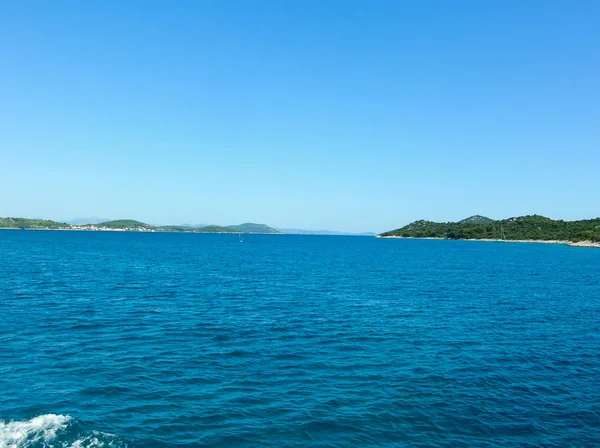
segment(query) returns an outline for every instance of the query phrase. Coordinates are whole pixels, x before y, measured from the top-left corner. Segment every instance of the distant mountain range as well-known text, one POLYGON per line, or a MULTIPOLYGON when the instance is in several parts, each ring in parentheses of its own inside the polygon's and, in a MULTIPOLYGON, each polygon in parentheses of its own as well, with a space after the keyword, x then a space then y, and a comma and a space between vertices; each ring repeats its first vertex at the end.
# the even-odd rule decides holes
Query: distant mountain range
POLYGON ((94 224, 98 224, 100 223, 109 221, 109 219, 105 218, 92 217, 90 218, 76 218, 66 222, 69 224, 76 225, 94 224))
POLYGON ((89 219, 83 220, 74 220, 69 223, 47 220, 20 218, 0 218, 0 228, 21 229, 77 230, 104 230, 127 231, 164 232, 220 233, 276 234, 282 233, 266 225, 253 223, 247 223, 231 226, 226 226, 208 225, 199 227, 183 226, 155 226, 135 220, 127 219, 114 220, 95 223, 88 223, 89 219), (73 224, 73 221, 78 222, 87 222, 84 224, 73 224))
POLYGON ((553 220, 549 218, 537 215, 520 216, 501 220, 492 220, 482 216, 476 215, 457 222, 448 222, 442 223, 423 220, 416 221, 401 228, 380 234, 381 237, 429 238, 452 239, 483 239, 506 240, 560 241, 578 242, 583 241, 600 241, 600 218, 574 221, 553 220))
POLYGON ((264 224, 248 223, 237 225, 230 225, 225 228, 231 229, 236 232, 246 233, 251 234, 276 234, 283 233, 279 231, 264 224))
POLYGON ((223 233, 268 234, 293 234, 316 235, 349 235, 374 236, 374 233, 353 233, 325 230, 285 229, 277 229, 264 224, 250 223, 223 226, 219 225, 195 224, 165 225, 153 225, 139 221, 130 219, 107 220, 101 218, 94 217, 90 218, 79 218, 64 222, 39 219, 17 218, 0 218, 0 228, 27 229, 49 229, 72 230, 119 230, 160 232, 223 233))

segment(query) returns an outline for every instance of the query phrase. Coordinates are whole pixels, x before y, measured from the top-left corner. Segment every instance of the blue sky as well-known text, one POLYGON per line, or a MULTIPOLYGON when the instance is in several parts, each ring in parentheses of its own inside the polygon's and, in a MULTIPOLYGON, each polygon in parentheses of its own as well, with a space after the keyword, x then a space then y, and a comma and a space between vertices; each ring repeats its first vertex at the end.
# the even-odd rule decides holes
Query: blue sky
POLYGON ((132 218, 153 223, 220 223, 259 222, 281 227, 325 228, 349 231, 385 231, 417 219, 454 220, 478 213, 497 218, 536 213, 565 220, 600 216, 600 2, 594 1, 318 1, 26 1, 0 3, 0 216, 42 217, 61 220, 82 217, 132 218))

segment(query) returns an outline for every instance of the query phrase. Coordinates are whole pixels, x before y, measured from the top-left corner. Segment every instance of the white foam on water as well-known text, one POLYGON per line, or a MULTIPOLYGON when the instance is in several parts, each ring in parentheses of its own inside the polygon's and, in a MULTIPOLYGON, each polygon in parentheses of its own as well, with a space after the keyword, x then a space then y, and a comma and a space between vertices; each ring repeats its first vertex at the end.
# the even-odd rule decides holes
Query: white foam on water
POLYGON ((69 435, 67 430, 74 420, 69 416, 50 414, 44 414, 25 421, 11 421, 7 422, 0 420, 0 448, 37 448, 41 447, 54 448, 80 448, 125 447, 128 445, 117 439, 115 435, 96 431, 69 435))
POLYGON ((71 448, 99 448, 105 446, 104 442, 94 436, 89 436, 91 437, 87 437, 74 441, 72 444, 68 445, 71 448))
POLYGON ((127 445, 118 440, 114 434, 106 433, 94 430, 91 434, 78 439, 71 443, 63 443, 63 448, 100 448, 104 447, 111 448, 116 448, 127 447, 127 445))
POLYGON ((5 422, 0 420, 0 448, 25 448, 39 443, 48 444, 56 439, 56 432, 66 429, 70 421, 72 420, 70 416, 51 414, 45 414, 23 421, 13 421, 5 422))

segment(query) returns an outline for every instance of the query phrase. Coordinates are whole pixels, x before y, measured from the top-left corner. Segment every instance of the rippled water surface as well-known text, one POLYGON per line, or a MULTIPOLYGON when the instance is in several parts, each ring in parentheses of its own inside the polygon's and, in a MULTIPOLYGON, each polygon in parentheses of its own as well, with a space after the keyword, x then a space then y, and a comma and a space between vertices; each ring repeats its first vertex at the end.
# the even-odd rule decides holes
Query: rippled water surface
POLYGON ((402 447, 600 447, 600 250, 539 244, 394 240, 354 237, 247 235, 243 243, 228 235, 0 231, 0 447, 74 446, 339 447, 397 446, 402 447))

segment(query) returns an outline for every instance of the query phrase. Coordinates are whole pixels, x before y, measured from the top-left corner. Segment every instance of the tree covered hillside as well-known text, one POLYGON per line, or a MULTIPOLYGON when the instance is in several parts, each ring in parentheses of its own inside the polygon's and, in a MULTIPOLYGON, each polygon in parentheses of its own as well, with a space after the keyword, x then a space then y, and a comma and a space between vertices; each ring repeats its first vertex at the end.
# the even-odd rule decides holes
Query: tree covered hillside
POLYGON ((132 229, 139 228, 153 228, 154 226, 135 220, 127 219, 116 220, 108 221, 97 224, 98 227, 110 228, 115 229, 123 229, 128 228, 132 229))
POLYGON ((493 220, 487 217, 479 215, 473 215, 458 222, 461 223, 480 224, 484 224, 488 223, 493 222, 493 220))
POLYGON ((50 220, 30 219, 24 218, 12 218, 9 217, 5 218, 0 218, 0 228, 11 229, 65 229, 71 227, 67 224, 54 221, 50 220))
POLYGON ((381 234, 382 237, 391 236, 421 238, 468 239, 537 240, 586 241, 600 241, 600 218, 574 221, 553 220, 539 215, 529 215, 484 223, 454 222, 441 223, 422 220, 414 222, 404 227, 381 234))
POLYGON ((281 232, 269 226, 264 224, 248 223, 237 225, 233 225, 227 226, 237 232, 255 234, 277 234, 281 233, 281 232))

